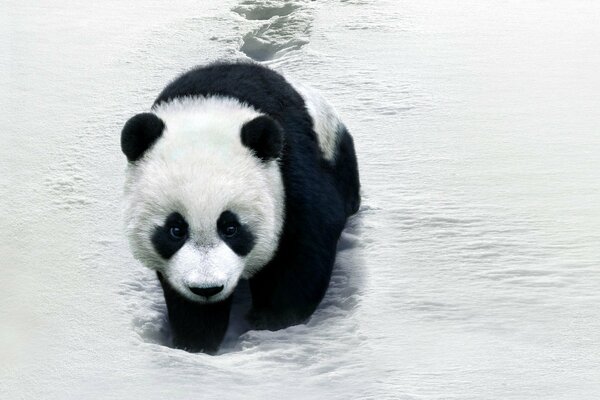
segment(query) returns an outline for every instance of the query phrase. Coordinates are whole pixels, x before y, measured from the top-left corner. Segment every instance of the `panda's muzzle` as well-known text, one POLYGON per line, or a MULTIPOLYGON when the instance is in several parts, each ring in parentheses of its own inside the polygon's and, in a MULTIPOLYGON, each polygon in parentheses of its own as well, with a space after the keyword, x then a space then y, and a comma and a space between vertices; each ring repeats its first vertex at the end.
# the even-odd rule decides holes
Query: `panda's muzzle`
POLYGON ((221 286, 205 287, 189 287, 190 291, 195 294, 201 296, 208 298, 219 293, 225 288, 222 284, 221 286))

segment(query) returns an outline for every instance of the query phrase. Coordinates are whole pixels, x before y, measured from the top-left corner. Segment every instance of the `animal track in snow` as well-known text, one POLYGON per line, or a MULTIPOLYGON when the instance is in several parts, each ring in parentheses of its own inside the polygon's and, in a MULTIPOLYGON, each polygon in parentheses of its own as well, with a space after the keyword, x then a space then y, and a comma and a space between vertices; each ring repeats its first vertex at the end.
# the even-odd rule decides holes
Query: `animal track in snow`
POLYGON ((288 15, 300 7, 298 4, 286 3, 280 6, 276 5, 270 6, 260 5, 256 5, 252 2, 247 2, 231 10, 239 14, 248 20, 267 20, 275 16, 279 16, 279 17, 288 15))
POLYGON ((312 19, 312 8, 308 1, 286 2, 274 1, 258 4, 254 1, 247 1, 231 10, 248 20, 269 21, 243 36, 240 50, 249 57, 257 61, 269 61, 280 57, 288 52, 300 49, 309 42, 309 36, 312 19))

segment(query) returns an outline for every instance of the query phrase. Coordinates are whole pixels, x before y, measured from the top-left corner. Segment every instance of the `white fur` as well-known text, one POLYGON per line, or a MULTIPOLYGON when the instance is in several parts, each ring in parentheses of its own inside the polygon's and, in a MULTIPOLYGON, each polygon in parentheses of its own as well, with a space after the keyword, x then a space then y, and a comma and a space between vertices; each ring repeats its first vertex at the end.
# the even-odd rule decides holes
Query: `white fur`
POLYGON ((335 161, 339 134, 343 125, 332 105, 329 104, 317 90, 306 86, 296 82, 291 83, 296 90, 300 93, 304 100, 308 111, 313 120, 315 133, 317 134, 319 145, 324 158, 329 161, 335 161))
POLYGON ((277 161, 263 162, 241 143, 240 134, 242 125, 260 115, 255 109, 234 99, 214 96, 177 99, 151 110, 164 121, 166 126, 163 134, 138 162, 128 167, 126 185, 126 226, 134 256, 149 268, 161 271, 182 295, 195 300, 202 299, 182 287, 189 283, 198 286, 225 285, 225 289, 213 299, 223 298, 232 292, 240 277, 249 278, 271 259, 277 247, 282 225, 284 209, 284 193, 280 169, 277 161), (156 226, 162 226, 166 218, 171 212, 180 212, 189 224, 190 239, 170 260, 161 259, 152 245, 151 238, 156 226), (249 254, 243 257, 228 253, 217 233, 216 220, 225 209, 236 213, 243 224, 247 224, 255 238, 255 245, 249 254))
POLYGON ((244 268, 244 260, 235 254, 224 242, 212 247, 197 246, 192 243, 188 242, 173 256, 169 263, 169 267, 164 272, 165 277, 177 291, 192 300, 203 301, 204 297, 195 294, 190 291, 189 287, 212 287, 224 285, 224 289, 219 293, 209 298, 211 302, 221 301, 228 297, 236 287, 244 268))

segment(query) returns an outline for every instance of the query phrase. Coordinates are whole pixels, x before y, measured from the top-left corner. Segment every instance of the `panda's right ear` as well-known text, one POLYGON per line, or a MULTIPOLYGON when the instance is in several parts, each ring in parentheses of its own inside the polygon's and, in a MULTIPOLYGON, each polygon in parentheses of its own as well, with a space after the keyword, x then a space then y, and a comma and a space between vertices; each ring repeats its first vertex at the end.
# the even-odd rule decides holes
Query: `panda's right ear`
POLYGON ((157 116, 151 113, 141 113, 134 116, 127 121, 124 126, 121 133, 121 149, 126 156, 129 162, 134 162, 141 158, 143 155, 154 143, 161 136, 165 126, 164 122, 157 116))

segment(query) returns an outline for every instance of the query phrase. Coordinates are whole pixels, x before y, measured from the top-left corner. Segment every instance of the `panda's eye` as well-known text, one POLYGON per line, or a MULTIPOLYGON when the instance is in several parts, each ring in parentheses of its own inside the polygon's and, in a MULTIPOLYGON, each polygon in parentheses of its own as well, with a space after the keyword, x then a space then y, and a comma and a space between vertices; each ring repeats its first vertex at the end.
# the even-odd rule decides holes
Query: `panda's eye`
POLYGON ((169 231, 169 233, 172 238, 176 240, 179 240, 184 239, 187 233, 187 229, 181 226, 172 226, 169 231))
POLYGON ((239 221, 237 215, 230 211, 224 211, 219 218, 217 222, 217 229, 220 236, 225 239, 230 239, 235 237, 239 235, 242 229, 239 221))
POLYGON ((238 232, 239 224, 236 222, 230 222, 223 226, 223 235, 229 238, 235 236, 238 232))
POLYGON ((238 224, 234 222, 227 224, 223 229, 223 234, 228 237, 231 237, 236 235, 238 230, 238 224))

